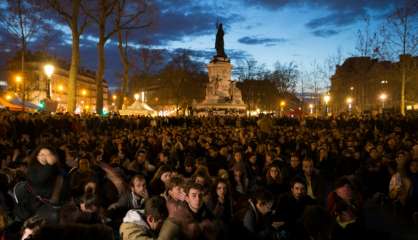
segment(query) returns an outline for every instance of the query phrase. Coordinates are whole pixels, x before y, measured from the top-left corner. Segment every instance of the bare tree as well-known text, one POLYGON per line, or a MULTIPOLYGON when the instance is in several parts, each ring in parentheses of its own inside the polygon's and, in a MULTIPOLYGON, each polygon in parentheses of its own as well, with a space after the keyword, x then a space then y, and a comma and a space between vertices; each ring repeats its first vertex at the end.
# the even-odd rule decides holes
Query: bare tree
MULTIPOLYGON (((129 30, 140 28, 143 28, 149 25, 150 23, 139 25, 137 25, 140 18, 144 15, 146 8, 142 11, 130 11, 129 9, 140 1, 143 6, 147 6, 147 1, 106 0, 96 0, 94 8, 90 5, 83 8, 85 12, 93 21, 97 25, 99 41, 97 45, 98 55, 98 67, 96 75, 96 112, 100 114, 103 112, 103 82, 105 66, 105 44, 119 31, 123 32, 129 30), (120 17, 119 23, 115 20, 120 17)), ((126 52, 122 42, 122 54, 126 52)))
MULTIPOLYGON (((413 0, 405 0, 404 4, 400 7, 396 8, 394 12, 388 17, 387 22, 383 37, 387 40, 387 46, 391 54, 388 58, 393 59, 400 55, 406 55, 408 54, 413 55, 418 53, 418 2, 413 0)), ((401 114, 405 115, 405 89, 407 77, 407 64, 403 61, 401 56, 400 73, 401 71, 401 99, 400 104, 401 114)))
POLYGON ((4 29, 7 34, 4 38, 8 40, 7 42, 16 45, 11 47, 19 48, 20 60, 20 71, 23 79, 22 84, 22 97, 23 105, 27 98, 26 93, 30 83, 26 80, 25 58, 28 48, 28 43, 35 39, 42 39, 50 32, 49 30, 51 26, 42 18, 42 9, 37 6, 34 0, 8 0, 0 5, 0 27, 4 29))
POLYGON ((130 63, 128 53, 129 46, 128 43, 128 37, 130 32, 137 29, 145 28, 151 25, 151 21, 148 17, 149 9, 148 3, 144 0, 129 1, 127 5, 127 0, 122 0, 117 4, 116 11, 115 24, 115 28, 117 32, 118 46, 120 56, 123 67, 122 82, 121 91, 121 95, 118 99, 117 106, 120 109, 123 103, 123 100, 127 94, 127 91, 129 79, 130 63))
POLYGON ((277 62, 276 61, 274 70, 270 73, 269 74, 269 79, 271 79, 275 84, 280 93, 290 92, 294 92, 296 87, 297 78, 299 73, 298 66, 293 62, 291 62, 283 64, 279 62, 277 62))
POLYGON ((47 2, 49 7, 54 10, 57 14, 70 29, 72 36, 71 61, 69 77, 67 99, 67 111, 74 112, 76 107, 76 91, 77 93, 76 85, 80 62, 80 36, 82 35, 88 24, 88 20, 87 16, 82 13, 81 8, 82 4, 87 0, 48 0, 47 2))
POLYGON ((380 38, 379 32, 373 32, 370 27, 370 17, 369 15, 365 15, 363 21, 364 19, 364 27, 363 29, 359 29, 357 33, 357 40, 355 48, 357 57, 358 56, 368 56, 374 58, 383 58, 381 50, 382 50, 382 46, 385 42, 381 39, 380 38))

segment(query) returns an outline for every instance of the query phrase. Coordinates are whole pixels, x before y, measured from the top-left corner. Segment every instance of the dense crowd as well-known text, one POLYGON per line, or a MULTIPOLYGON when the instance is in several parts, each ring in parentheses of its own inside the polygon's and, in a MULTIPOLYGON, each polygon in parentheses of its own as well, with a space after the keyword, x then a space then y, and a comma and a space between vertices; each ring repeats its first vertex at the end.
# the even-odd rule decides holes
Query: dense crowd
POLYGON ((158 118, 109 116, 16 113, 2 110, 0 114, 0 239, 216 239, 353 239, 368 236, 390 238, 391 229, 373 229, 368 224, 371 206, 390 210, 386 217, 395 219, 397 223, 413 226, 418 219, 418 119, 391 115, 351 117, 339 116, 326 119, 309 119, 277 118, 266 116, 246 118, 242 117, 162 117, 158 118))

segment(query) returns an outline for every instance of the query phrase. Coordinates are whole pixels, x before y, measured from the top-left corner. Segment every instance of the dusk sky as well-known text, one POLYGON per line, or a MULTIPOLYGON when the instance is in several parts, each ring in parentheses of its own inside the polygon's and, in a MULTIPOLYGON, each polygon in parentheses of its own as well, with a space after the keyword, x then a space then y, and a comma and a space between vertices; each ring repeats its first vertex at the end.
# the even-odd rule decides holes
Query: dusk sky
MULTIPOLYGON (((184 0, 159 0, 151 1, 158 9, 154 25, 144 33, 134 35, 130 43, 137 45, 140 39, 146 38, 151 43, 151 47, 172 50, 179 48, 189 49, 205 62, 209 62, 210 58, 215 52, 214 48, 216 29, 215 25, 218 18, 224 23, 225 35, 225 51, 235 65, 237 60, 245 58, 253 58, 271 69, 276 61, 283 63, 294 61, 299 67, 299 71, 309 71, 314 60, 321 65, 328 56, 335 55, 339 47, 344 57, 352 55, 355 51, 355 46, 358 29, 364 28, 364 15, 371 15, 372 30, 378 26, 399 1, 389 0, 314 0, 210 0, 206 1, 184 0)), ((81 64, 92 69, 96 69, 96 38, 92 28, 84 36, 81 48, 81 64)), ((122 70, 115 42, 109 42, 106 48, 106 78, 114 87, 117 80, 116 73, 122 70)), ((69 58, 71 37, 67 28, 57 24, 55 30, 61 32, 58 39, 49 46, 49 50, 59 56, 69 58)))

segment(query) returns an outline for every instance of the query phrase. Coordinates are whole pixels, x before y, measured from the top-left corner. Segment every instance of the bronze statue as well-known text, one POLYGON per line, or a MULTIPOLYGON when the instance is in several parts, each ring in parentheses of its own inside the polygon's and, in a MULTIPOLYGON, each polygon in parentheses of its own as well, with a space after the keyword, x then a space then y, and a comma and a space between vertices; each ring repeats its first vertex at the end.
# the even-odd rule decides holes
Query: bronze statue
POLYGON ((216 41, 215 45, 216 51, 217 52, 216 57, 220 57, 227 58, 227 55, 225 54, 224 47, 224 41, 223 36, 224 38, 224 33, 222 23, 218 23, 220 24, 217 24, 217 28, 216 41))

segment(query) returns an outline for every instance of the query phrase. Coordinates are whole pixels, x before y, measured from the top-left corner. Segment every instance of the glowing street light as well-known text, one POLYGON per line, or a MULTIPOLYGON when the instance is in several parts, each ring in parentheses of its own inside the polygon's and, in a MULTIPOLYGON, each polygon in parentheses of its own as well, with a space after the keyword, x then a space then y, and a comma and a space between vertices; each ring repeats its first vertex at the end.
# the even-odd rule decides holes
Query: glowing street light
POLYGON ((325 104, 325 114, 328 115, 328 103, 330 102, 331 98, 331 96, 327 93, 328 94, 324 95, 323 99, 325 104))
POLYGON ((352 105, 353 99, 350 97, 349 96, 346 100, 346 103, 348 104, 348 108, 350 112, 352 108, 352 105))
POLYGON ((50 64, 46 64, 44 67, 44 72, 47 77, 47 98, 50 99, 51 97, 51 78, 54 72, 54 66, 50 64))
POLYGON ((284 108, 286 105, 286 101, 282 100, 281 102, 280 100, 280 117, 282 117, 284 108))
POLYGON ((81 92, 82 95, 85 96, 87 95, 87 90, 85 89, 84 88, 81 92))
POLYGON ((385 93, 381 93, 379 96, 380 101, 381 99, 382 105, 382 112, 384 108, 385 101, 387 98, 387 94, 385 93))
POLYGON ((18 85, 19 84, 22 82, 22 76, 18 75, 15 77, 15 80, 18 85))
POLYGON ((328 94, 324 96, 324 99, 325 105, 329 105, 328 104, 331 98, 330 95, 328 95, 328 94))
POLYGON ((7 101, 8 99, 8 101, 12 99, 12 96, 9 94, 8 93, 5 97, 7 101))
POLYGON ((313 104, 309 104, 310 114, 312 115, 313 114, 313 110, 314 106, 313 104))
POLYGON ((137 92, 135 95, 134 93, 134 98, 137 102, 139 100, 140 96, 137 92))
POLYGON ((113 95, 112 98, 114 100, 118 99, 117 98, 117 95, 113 95))
POLYGON ((64 86, 60 84, 59 86, 58 84, 58 90, 61 92, 65 91, 64 90, 64 86))

